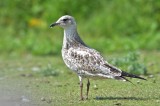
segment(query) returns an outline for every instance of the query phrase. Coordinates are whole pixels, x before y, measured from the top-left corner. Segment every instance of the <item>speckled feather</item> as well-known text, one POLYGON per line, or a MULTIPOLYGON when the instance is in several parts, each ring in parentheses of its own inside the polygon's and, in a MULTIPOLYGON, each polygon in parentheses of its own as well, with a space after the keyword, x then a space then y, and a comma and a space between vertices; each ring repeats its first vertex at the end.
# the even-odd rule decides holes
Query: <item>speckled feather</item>
MULTIPOLYGON (((116 68, 117 67, 112 66, 107 62, 104 59, 99 52, 94 49, 88 47, 78 42, 68 42, 67 46, 68 45, 71 45, 66 48, 62 48, 62 56, 65 63, 69 68, 75 72, 80 76, 85 77, 95 77, 112 78, 116 78, 116 80, 118 76, 121 76, 121 70, 116 68)), ((120 77, 119 79, 121 79, 120 77)))
POLYGON ((57 25, 63 28, 64 30, 64 34, 62 50, 62 56, 65 63, 70 69, 77 73, 81 81, 82 77, 98 77, 109 78, 113 78, 117 79, 126 80, 125 77, 130 77, 142 79, 146 80, 145 79, 135 75, 124 72, 117 68, 111 65, 107 62, 104 59, 100 54, 99 52, 87 46, 82 40, 79 35, 77 31, 77 27, 75 19, 72 16, 66 15, 58 19, 56 23, 51 24, 51 26, 49 27, 57 26, 57 25))
POLYGON ((70 69, 77 73, 79 77, 94 77, 109 78, 113 78, 125 80, 121 76, 120 78, 122 72, 121 70, 111 65, 106 61, 104 59, 98 51, 87 46, 82 40, 79 35, 77 31, 77 26, 74 18, 70 16, 66 15, 67 16, 63 16, 55 23, 52 25, 58 25, 64 28, 64 34, 62 50, 62 56, 65 63, 70 69))
POLYGON ((90 83, 89 79, 90 77, 101 78, 111 78, 130 82, 129 80, 124 77, 128 77, 137 78, 145 80, 147 80, 143 78, 123 71, 111 65, 106 61, 104 59, 99 52, 94 49, 91 48, 86 45, 79 36, 78 32, 77 31, 77 27, 75 19, 71 16, 65 15, 58 19, 58 21, 50 25, 52 26, 49 27, 59 26, 63 28, 64 29, 64 33, 62 51, 62 56, 64 61, 67 66, 68 67, 76 73, 78 74, 80 82, 80 96, 81 100, 84 100, 82 91, 83 89, 83 78, 87 78, 88 80, 87 85, 87 89, 86 98, 88 98, 89 89, 90 83))

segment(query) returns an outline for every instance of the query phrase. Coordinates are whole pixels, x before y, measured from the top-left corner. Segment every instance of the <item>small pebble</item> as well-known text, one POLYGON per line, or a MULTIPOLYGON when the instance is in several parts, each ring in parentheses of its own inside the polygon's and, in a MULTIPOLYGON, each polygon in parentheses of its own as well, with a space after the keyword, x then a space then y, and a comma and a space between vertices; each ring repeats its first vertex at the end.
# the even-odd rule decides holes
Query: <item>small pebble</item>
POLYGON ((120 106, 121 106, 121 103, 115 103, 115 105, 120 106))
POLYGON ((152 78, 154 77, 154 75, 150 75, 147 77, 152 78))
POLYGON ((137 81, 137 84, 140 84, 140 81, 137 81))
POLYGON ((41 99, 41 101, 45 101, 46 100, 43 96, 41 99))
POLYGON ((96 84, 93 86, 94 90, 97 90, 98 88, 96 84))
POLYGON ((33 71, 35 72, 40 71, 40 68, 38 67, 33 67, 32 70, 33 71))
POLYGON ((22 103, 23 102, 29 102, 30 100, 25 96, 21 96, 22 103))

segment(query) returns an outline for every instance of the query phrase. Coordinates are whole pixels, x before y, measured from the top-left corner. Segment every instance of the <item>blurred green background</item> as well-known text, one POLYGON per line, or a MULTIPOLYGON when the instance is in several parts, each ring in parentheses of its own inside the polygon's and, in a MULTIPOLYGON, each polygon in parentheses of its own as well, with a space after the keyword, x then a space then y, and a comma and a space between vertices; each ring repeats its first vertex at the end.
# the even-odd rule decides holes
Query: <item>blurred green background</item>
POLYGON ((160 54, 160 0, 1 0, 0 3, 0 105, 8 104, 7 106, 21 105, 30 106, 64 106, 68 105, 83 106, 81 105, 90 106, 98 106, 107 105, 111 106, 115 105, 122 106, 159 106, 160 100, 160 70, 160 60, 159 62, 160 54), (138 86, 128 85, 130 84, 109 80, 101 80, 93 81, 91 78, 91 91, 89 95, 89 100, 83 102, 79 101, 79 92, 78 77, 65 66, 62 58, 61 57, 61 51, 63 36, 63 29, 58 27, 49 28, 50 24, 57 21, 58 18, 66 14, 71 15, 76 19, 78 27, 78 31, 81 37, 87 45, 101 52, 106 60, 113 65, 127 72, 140 75, 148 80, 146 81, 128 79, 138 86))
POLYGON ((80 0, 82 1, 74 0, 17 0, 1 0, 0 7, 0 54, 19 55, 29 54, 38 55, 60 55, 61 47, 62 46, 63 30, 57 27, 52 29, 48 26, 53 22, 54 22, 60 17, 67 14, 74 16, 76 20, 78 25, 78 29, 79 33, 84 41, 90 46, 104 53, 109 52, 119 52, 141 50, 149 51, 152 50, 160 50, 160 0, 93 0, 80 0))

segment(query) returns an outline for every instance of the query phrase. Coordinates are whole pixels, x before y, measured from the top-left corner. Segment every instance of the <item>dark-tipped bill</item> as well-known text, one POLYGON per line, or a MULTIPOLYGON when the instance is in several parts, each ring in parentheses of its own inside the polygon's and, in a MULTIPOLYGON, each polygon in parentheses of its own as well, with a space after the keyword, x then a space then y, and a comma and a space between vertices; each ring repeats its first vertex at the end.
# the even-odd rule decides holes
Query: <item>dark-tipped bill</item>
POLYGON ((51 28, 57 25, 58 25, 58 23, 54 23, 50 25, 51 28))

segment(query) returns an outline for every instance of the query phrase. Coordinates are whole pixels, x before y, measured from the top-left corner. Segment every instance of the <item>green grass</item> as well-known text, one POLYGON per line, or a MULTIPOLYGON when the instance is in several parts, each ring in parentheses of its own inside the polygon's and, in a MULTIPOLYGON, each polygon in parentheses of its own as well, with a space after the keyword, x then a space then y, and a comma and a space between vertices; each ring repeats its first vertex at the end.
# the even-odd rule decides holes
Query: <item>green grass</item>
POLYGON ((48 1, 38 0, 39 1, 28 0, 25 2, 18 0, 2 0, 0 8, 0 37, 1 35, 0 44, 0 104, 6 106, 2 103, 15 103, 26 104, 30 106, 41 105, 39 106, 56 105, 91 105, 95 106, 114 105, 126 105, 130 106, 157 105, 160 103, 160 92, 159 88, 160 76, 160 64, 159 60, 160 56, 160 48, 159 44, 160 40, 160 17, 159 13, 160 1, 154 1, 132 0, 134 1, 124 0, 119 1, 117 0, 95 0, 94 2, 91 0, 80 0, 82 2, 70 0, 59 0, 48 1), (91 89, 89 97, 90 99, 86 101, 79 101, 79 92, 78 77, 67 68, 60 57, 60 51, 62 44, 63 32, 61 28, 50 29, 49 26, 52 22, 56 21, 59 17, 66 14, 74 16, 77 22, 79 34, 88 46, 95 48, 103 54, 105 54, 108 61, 129 72, 139 74, 145 74, 154 78, 148 78, 148 81, 130 80, 138 86, 136 87, 129 83, 111 80, 91 80, 91 89), (136 58, 129 58, 134 56, 126 54, 130 51, 136 51, 141 50, 140 56, 136 58), (25 103, 21 100, 24 95, 31 101, 25 103), (42 57, 36 57, 38 56, 44 56, 42 57))
MULTIPOLYGON (((136 79, 129 79, 137 86, 135 86, 130 83, 119 81, 107 79, 99 80, 91 80, 91 86, 89 96, 89 100, 83 101, 79 101, 79 94, 80 90, 78 85, 79 81, 77 75, 70 71, 64 64, 61 58, 57 56, 51 57, 42 57, 22 56, 21 58, 17 57, 3 56, 0 60, 0 102, 2 103, 4 102, 2 97, 10 97, 10 99, 5 99, 7 103, 17 101, 17 103, 25 104, 30 106, 34 105, 45 106, 75 105, 94 106, 105 106, 103 105, 111 106, 115 105, 134 106, 157 106, 160 102, 160 87, 159 89, 160 81, 160 74, 158 69, 160 68, 159 64, 160 52, 141 52, 140 56, 140 60, 145 62, 144 63, 148 69, 148 73, 153 75, 153 78, 149 78, 149 76, 143 76, 147 78, 147 81, 143 81, 136 79), (43 72, 47 70, 58 73, 51 76, 45 76, 43 72), (24 102, 20 101, 22 96, 24 96, 30 100, 29 102, 24 102), (50 66, 47 65, 52 65, 50 66)), ((105 54, 108 59, 118 58, 121 56, 127 55, 122 53, 120 54, 105 54)), ((84 79, 84 94, 86 91, 86 82, 84 79)))

